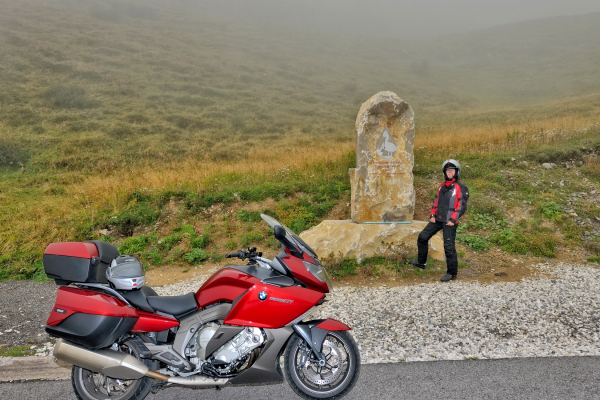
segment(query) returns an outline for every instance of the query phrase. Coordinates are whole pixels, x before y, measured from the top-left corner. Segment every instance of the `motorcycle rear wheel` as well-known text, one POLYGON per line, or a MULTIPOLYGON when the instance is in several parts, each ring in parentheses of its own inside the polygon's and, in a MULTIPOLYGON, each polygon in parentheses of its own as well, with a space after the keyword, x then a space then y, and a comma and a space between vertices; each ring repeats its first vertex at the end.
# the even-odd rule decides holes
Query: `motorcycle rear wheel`
MULTIPOLYGON (((116 400, 141 400, 145 398, 151 389, 152 383, 152 379, 147 377, 133 380, 122 380, 108 377, 102 374, 90 371, 73 365, 72 372, 72 384, 76 397, 80 400, 103 400, 107 399, 116 400)), ((133 341, 127 341, 120 347, 120 351, 126 352, 139 359, 140 352, 133 341)))
POLYGON ((284 354, 284 373, 287 381, 293 390, 300 396, 308 400, 321 399, 338 399, 346 395, 353 387, 358 379, 360 371, 360 357, 358 347, 348 331, 333 331, 328 333, 323 344, 322 351, 326 358, 326 366, 319 366, 318 361, 303 339, 296 335, 289 341, 284 354), (309 355, 302 364, 303 354, 309 355))

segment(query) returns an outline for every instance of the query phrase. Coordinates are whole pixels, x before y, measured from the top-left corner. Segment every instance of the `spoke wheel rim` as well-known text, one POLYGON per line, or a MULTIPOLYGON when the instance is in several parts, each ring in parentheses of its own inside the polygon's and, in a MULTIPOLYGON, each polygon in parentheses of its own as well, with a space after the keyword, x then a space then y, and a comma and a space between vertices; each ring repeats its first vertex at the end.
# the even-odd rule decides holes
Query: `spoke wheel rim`
MULTIPOLYGON (((79 370, 81 384, 82 388, 87 394, 91 398, 102 400, 109 398, 116 400, 127 398, 135 391, 140 384, 141 380, 126 380, 111 378, 103 374, 94 372, 81 368, 79 370)), ((130 347, 123 345, 119 347, 119 351, 133 356, 137 358, 137 353, 133 351, 130 347)))
POLYGON ((323 344, 322 353, 325 355, 326 361, 324 366, 320 366, 313 354, 306 359, 305 363, 301 365, 304 346, 298 346, 293 356, 294 364, 294 373, 299 381, 308 390, 315 393, 322 394, 334 391, 344 384, 349 377, 349 373, 351 369, 351 351, 349 347, 342 338, 331 332, 327 336, 323 344))
POLYGON ((83 387, 92 398, 103 399, 109 398, 117 400, 122 398, 130 394, 132 390, 135 390, 135 386, 136 380, 123 380, 111 378, 105 375, 87 370, 81 369, 83 387))

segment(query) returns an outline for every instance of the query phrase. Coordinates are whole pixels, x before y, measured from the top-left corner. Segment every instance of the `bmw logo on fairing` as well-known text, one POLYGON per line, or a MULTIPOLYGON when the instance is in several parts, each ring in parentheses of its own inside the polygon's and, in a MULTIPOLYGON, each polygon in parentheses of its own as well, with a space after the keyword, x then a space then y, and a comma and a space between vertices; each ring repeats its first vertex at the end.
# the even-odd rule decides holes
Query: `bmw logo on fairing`
POLYGON ((259 300, 263 301, 267 299, 267 292, 265 291, 261 291, 258 295, 259 300))

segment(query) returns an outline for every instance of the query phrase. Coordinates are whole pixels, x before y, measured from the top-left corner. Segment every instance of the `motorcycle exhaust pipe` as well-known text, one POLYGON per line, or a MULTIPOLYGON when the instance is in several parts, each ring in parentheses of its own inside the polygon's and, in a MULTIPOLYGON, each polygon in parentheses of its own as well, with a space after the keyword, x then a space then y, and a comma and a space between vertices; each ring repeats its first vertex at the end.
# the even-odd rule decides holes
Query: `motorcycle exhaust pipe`
POLYGON ((56 359, 94 372, 101 373, 109 377, 128 380, 129 379, 139 379, 145 376, 163 381, 168 383, 199 387, 214 386, 221 386, 226 384, 231 379, 216 379, 201 375, 196 375, 188 377, 174 377, 165 375, 154 371, 150 371, 146 365, 131 355, 110 350, 90 350, 62 340, 58 339, 55 345, 53 354, 56 359))
POLYGON ((59 339, 55 345, 53 354, 55 358, 64 362, 75 365, 94 372, 101 373, 109 377, 121 379, 139 379, 145 376, 149 369, 145 364, 131 355, 110 350, 90 350, 59 339))

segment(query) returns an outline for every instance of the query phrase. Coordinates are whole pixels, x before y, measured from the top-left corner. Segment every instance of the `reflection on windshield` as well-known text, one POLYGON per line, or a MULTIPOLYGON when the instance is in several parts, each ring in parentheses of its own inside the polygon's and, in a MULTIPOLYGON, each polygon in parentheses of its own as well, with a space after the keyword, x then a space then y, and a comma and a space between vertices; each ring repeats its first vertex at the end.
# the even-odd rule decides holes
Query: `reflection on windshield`
POLYGON ((286 238, 297 247, 308 253, 314 258, 318 258, 317 257, 316 253, 301 239, 288 228, 284 225, 274 218, 265 214, 261 214, 261 217, 269 226, 273 231, 275 226, 280 226, 284 228, 286 232, 286 238))

